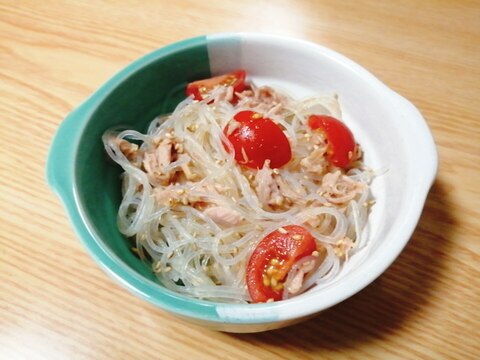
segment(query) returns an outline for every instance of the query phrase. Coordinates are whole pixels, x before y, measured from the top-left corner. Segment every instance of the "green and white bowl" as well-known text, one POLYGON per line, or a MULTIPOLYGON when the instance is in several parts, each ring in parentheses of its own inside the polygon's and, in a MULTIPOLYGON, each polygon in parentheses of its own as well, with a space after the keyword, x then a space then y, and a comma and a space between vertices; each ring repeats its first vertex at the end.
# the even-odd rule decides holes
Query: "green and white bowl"
POLYGON ((366 70, 338 53, 313 43, 282 37, 244 33, 202 36, 182 41, 159 49, 135 61, 117 74, 68 115, 59 128, 52 143, 47 164, 47 182, 61 198, 77 234, 95 261, 113 278, 133 293, 160 308, 192 322, 220 330, 235 332, 256 332, 282 327, 315 315, 357 293, 384 272, 406 245, 417 223, 437 169, 437 155, 433 139, 424 119, 412 104, 391 90, 366 70), (188 82, 227 72, 242 67, 256 84, 277 87, 298 98, 310 95, 338 93, 345 120, 365 151, 365 162, 374 169, 387 169, 386 173, 373 180, 372 192, 377 201, 370 216, 368 230, 368 246, 349 261, 335 281, 325 288, 312 290, 286 301, 263 304, 225 304, 199 300, 179 295, 158 284, 149 266, 141 262, 130 250, 128 241, 119 233, 116 223, 117 210, 121 199, 119 174, 121 170, 108 161, 101 139, 104 131, 118 124, 145 132, 150 121, 159 114, 171 112, 184 97, 184 88, 188 82))

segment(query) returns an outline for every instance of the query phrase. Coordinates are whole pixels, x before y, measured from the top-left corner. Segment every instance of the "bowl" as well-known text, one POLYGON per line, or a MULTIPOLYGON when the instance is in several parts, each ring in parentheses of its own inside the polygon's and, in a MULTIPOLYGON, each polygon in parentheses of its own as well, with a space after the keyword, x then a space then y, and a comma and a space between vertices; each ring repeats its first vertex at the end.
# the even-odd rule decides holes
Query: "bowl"
POLYGON ((340 54, 319 45, 297 39, 248 33, 230 33, 195 37, 163 47, 133 62, 108 81, 65 118, 53 139, 47 162, 47 181, 62 200, 75 231, 94 260, 114 279, 137 296, 150 302, 159 308, 194 323, 228 332, 257 332, 286 326, 308 318, 352 296, 380 276, 397 257, 410 239, 421 214, 426 197, 437 172, 437 155, 433 138, 423 117, 411 103, 390 89, 365 69, 340 54), (350 259, 335 281, 321 289, 312 289, 301 295, 285 301, 257 304, 227 304, 189 298, 166 289, 157 282, 149 266, 141 261, 131 252, 128 242, 117 229, 116 215, 120 200, 120 168, 108 161, 101 138, 104 131, 120 124, 143 132, 156 115, 171 112, 184 97, 184 88, 188 82, 228 72, 242 67, 255 83, 284 89, 297 98, 318 94, 338 94, 346 122, 364 149, 366 165, 374 169, 385 169, 384 173, 373 180, 372 191, 376 203, 371 212, 368 227, 369 245, 350 259))

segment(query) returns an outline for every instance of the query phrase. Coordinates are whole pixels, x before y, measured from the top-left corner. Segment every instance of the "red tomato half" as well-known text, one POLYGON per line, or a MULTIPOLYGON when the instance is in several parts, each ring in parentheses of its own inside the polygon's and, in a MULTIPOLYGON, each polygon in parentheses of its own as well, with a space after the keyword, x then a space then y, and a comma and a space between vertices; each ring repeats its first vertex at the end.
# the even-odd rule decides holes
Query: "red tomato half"
POLYGON ((222 75, 189 83, 186 88, 186 92, 187 96, 193 95, 195 100, 203 100, 205 95, 209 93, 212 89, 218 86, 233 86, 234 92, 242 92, 245 88, 245 80, 246 74, 244 70, 238 70, 222 75))
POLYGON ((238 113, 234 116, 234 120, 241 124, 229 133, 229 126, 233 126, 238 124, 230 124, 225 127, 224 132, 234 147, 236 161, 241 164, 251 168, 262 168, 266 160, 270 160, 270 168, 278 168, 289 162, 292 156, 290 144, 286 136, 280 127, 270 119, 264 117, 260 114, 253 111, 246 110, 238 113))
POLYGON ((325 115, 311 115, 308 120, 309 127, 313 130, 319 130, 323 132, 328 143, 327 155, 331 163, 336 166, 342 168, 348 168, 350 165, 355 152, 356 144, 352 133, 344 123, 333 117, 325 115))
POLYGON ((261 240, 253 252, 249 260, 247 267, 246 281, 249 293, 254 303, 265 302, 270 299, 277 301, 282 299, 283 287, 283 282, 294 264, 303 257, 311 255, 316 249, 316 244, 315 240, 309 232, 303 227, 296 225, 290 225, 282 228, 271 233, 261 240))

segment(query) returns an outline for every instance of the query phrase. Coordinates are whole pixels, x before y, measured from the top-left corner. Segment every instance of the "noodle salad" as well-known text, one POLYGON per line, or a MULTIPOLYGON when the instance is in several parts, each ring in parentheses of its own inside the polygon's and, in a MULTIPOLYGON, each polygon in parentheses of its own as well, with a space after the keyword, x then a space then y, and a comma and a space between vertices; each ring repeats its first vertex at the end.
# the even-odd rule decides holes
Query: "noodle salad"
POLYGON ((118 211, 118 225, 120 232, 134 241, 133 249, 142 260, 150 264, 160 283, 173 291, 196 298, 235 303, 254 303, 284 300, 302 293, 312 287, 326 285, 334 280, 345 262, 366 244, 362 235, 372 203, 369 187, 374 173, 362 164, 362 150, 344 123, 337 97, 315 97, 298 101, 267 86, 259 87, 246 82, 244 70, 238 70, 228 74, 190 83, 186 88, 187 98, 178 105, 172 114, 154 118, 145 134, 132 130, 110 129, 102 136, 107 153, 124 171, 122 175, 122 201, 118 211))

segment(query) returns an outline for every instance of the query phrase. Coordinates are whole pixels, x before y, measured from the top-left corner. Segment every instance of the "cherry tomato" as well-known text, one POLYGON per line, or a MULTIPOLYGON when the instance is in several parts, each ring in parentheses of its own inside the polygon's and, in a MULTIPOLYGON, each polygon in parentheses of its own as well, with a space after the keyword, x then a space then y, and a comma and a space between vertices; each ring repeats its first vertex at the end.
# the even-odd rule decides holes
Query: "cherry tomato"
POLYGON ((207 94, 214 88, 218 86, 233 86, 234 92, 242 92, 245 88, 245 78, 246 74, 244 70, 238 70, 222 75, 189 83, 186 88, 186 92, 187 96, 193 95, 195 100, 203 100, 206 94, 207 94))
POLYGON ((355 152, 356 144, 352 133, 344 123, 333 117, 325 115, 311 115, 308 120, 309 127, 313 130, 319 130, 323 132, 328 143, 327 156, 332 164, 341 168, 348 168, 352 161, 353 156, 355 152))
POLYGON ((286 136, 280 127, 270 119, 264 117, 260 114, 253 111, 246 110, 238 113, 234 116, 234 120, 241 124, 230 124, 225 127, 224 132, 234 147, 236 161, 241 164, 251 168, 262 168, 266 160, 270 160, 270 168, 278 168, 289 162, 292 156, 290 144, 286 136), (229 126, 236 126, 233 131, 229 132, 229 126))
POLYGON ((249 293, 254 303, 265 302, 270 299, 277 301, 282 299, 283 287, 283 282, 294 264, 303 257, 311 255, 316 249, 316 242, 312 235, 303 227, 296 225, 290 225, 279 229, 269 234, 263 239, 259 243, 253 252, 249 260, 247 267, 246 280, 249 293))

